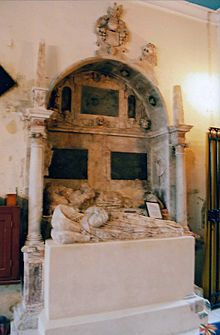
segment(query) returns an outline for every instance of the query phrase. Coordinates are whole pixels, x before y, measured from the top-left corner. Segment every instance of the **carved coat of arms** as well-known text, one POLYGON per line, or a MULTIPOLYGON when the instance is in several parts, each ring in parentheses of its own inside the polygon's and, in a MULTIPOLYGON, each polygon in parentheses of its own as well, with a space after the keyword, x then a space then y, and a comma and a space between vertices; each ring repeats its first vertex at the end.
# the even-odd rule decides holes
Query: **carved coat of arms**
POLYGON ((119 6, 115 3, 113 7, 109 7, 107 11, 107 15, 100 17, 97 21, 96 26, 96 30, 98 37, 97 44, 101 49, 97 52, 100 54, 105 54, 114 55, 120 52, 125 52, 124 44, 128 41, 128 30, 124 21, 120 19, 122 12, 122 5, 119 6))

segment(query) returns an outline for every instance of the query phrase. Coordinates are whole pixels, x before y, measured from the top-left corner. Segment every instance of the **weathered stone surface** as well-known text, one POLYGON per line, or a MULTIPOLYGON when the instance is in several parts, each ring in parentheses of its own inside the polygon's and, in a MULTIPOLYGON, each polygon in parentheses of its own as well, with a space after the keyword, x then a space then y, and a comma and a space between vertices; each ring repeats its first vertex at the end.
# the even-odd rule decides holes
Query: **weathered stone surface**
POLYGON ((97 228, 102 226, 107 222, 109 218, 108 214, 103 208, 99 208, 95 206, 91 207, 89 207, 85 212, 85 214, 82 220, 81 219, 81 224, 86 231, 90 231, 90 228, 94 227, 97 228))
POLYGON ((58 231, 54 229, 52 229, 51 233, 52 239, 61 244, 69 244, 77 242, 89 242, 91 236, 71 231, 58 231))
POLYGON ((84 183, 78 188, 80 189, 75 189, 70 187, 66 187, 62 185, 58 185, 50 184, 47 187, 45 191, 46 195, 46 199, 45 199, 49 208, 49 214, 53 214, 52 213, 56 206, 60 204, 72 206, 72 207, 81 209, 86 208, 91 204, 93 204, 95 196, 95 191, 91 188, 90 188, 88 184, 84 183))

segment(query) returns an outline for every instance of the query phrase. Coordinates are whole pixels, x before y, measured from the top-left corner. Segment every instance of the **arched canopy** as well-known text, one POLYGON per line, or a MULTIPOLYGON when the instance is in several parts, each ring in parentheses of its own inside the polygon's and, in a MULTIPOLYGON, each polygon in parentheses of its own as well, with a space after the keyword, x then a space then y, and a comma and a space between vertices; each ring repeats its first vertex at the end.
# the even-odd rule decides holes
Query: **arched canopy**
POLYGON ((56 80, 52 83, 50 92, 49 101, 48 107, 51 108, 51 93, 66 77, 70 76, 78 75, 81 73, 86 73, 93 72, 99 74, 106 75, 115 79, 125 84, 132 89, 135 93, 141 100, 146 110, 147 110, 148 116, 151 121, 151 130, 155 131, 162 128, 167 127, 167 116, 165 104, 159 90, 148 78, 141 67, 134 64, 131 65, 127 63, 114 59, 106 59, 94 57, 83 61, 76 64, 67 69, 66 71, 56 78, 56 80))

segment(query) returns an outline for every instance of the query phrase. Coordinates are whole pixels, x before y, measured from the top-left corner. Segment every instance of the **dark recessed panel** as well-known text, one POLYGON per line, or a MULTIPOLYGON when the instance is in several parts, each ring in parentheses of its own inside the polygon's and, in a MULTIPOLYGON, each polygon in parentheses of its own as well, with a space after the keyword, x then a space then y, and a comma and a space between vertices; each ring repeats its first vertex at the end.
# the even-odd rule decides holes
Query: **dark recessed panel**
POLYGON ((136 97, 133 95, 129 95, 128 98, 128 117, 131 118, 135 118, 136 116, 136 97))
POLYGON ((53 154, 52 161, 49 170, 49 178, 64 179, 87 179, 88 175, 87 173, 88 159, 88 150, 76 149, 54 149, 53 154))
POLYGON ((62 94, 61 107, 61 111, 63 112, 67 112, 65 111, 71 112, 72 100, 72 91, 70 87, 64 87, 62 90, 62 94))
POLYGON ((4 69, 0 64, 0 95, 4 94, 6 92, 11 88, 16 85, 16 83, 11 77, 4 69))
POLYGON ((111 152, 111 178, 114 180, 133 180, 137 179, 142 180, 147 180, 147 154, 145 153, 135 153, 115 152, 111 152))
POLYGON ((116 117, 119 113, 119 92, 116 90, 100 88, 88 86, 82 86, 81 107, 81 113, 83 114, 100 115, 116 117))

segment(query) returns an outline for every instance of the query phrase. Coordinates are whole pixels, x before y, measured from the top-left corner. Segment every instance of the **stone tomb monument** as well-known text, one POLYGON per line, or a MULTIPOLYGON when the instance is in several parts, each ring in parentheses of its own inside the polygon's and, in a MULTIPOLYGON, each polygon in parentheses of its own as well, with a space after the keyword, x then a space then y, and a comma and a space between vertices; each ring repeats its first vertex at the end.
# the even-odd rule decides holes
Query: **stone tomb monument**
POLYGON ((184 124, 183 110, 181 102, 181 88, 175 85, 173 110, 175 122, 173 126, 169 126, 165 103, 158 87, 154 69, 157 64, 156 47, 151 43, 146 43, 138 60, 131 60, 125 55, 129 32, 121 17, 123 7, 115 5, 96 22, 98 49, 95 56, 75 64, 53 82, 51 91, 40 82, 34 90, 34 107, 28 111, 30 115, 32 141, 30 158, 29 216, 28 237, 24 250, 25 256, 25 287, 23 303, 26 313, 36 314, 32 328, 37 327, 38 313, 42 309, 44 292, 44 307, 39 318, 38 327, 40 335, 125 335, 144 334, 163 335, 180 334, 187 331, 193 331, 197 334, 200 323, 206 323, 207 314, 204 310, 204 300, 194 295, 194 237, 183 235, 187 222, 185 165, 184 160, 186 143, 185 136, 192 126, 184 124), (171 218, 182 226, 183 233, 160 238, 156 237, 118 240, 88 243, 61 244, 51 240, 46 241, 44 259, 40 228, 42 209, 44 144, 47 133, 48 147, 53 150, 45 158, 47 176, 44 181, 45 186, 49 183, 56 185, 62 181, 63 186, 70 186, 77 191, 83 188, 85 182, 99 194, 107 190, 113 194, 118 191, 124 197, 132 199, 132 207, 138 208, 145 199, 146 192, 156 194, 167 208, 171 218), (37 302, 32 299, 33 278, 30 270, 37 266, 44 271, 44 276, 39 280, 41 293, 37 302), (46 130, 44 122, 48 118, 46 130))

